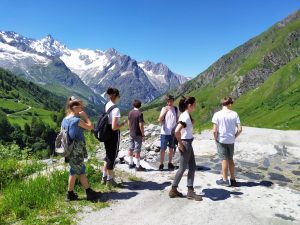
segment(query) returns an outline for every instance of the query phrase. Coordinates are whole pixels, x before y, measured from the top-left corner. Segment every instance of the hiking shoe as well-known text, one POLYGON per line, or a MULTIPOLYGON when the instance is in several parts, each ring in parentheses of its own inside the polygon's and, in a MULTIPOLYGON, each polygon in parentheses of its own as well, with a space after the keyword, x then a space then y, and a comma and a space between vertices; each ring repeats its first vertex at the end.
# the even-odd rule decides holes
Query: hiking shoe
POLYGON ((164 167, 164 165, 162 163, 159 167, 159 171, 163 171, 164 167))
POLYGON ((183 194, 178 191, 176 187, 172 187, 169 193, 169 197, 172 198, 178 198, 176 197, 181 198, 183 197, 183 194))
POLYGON ((103 177, 102 178, 101 183, 102 185, 106 185, 107 181, 107 176, 103 177))
POLYGON ((140 165, 140 166, 135 168, 137 172, 138 171, 146 171, 146 169, 140 165))
POLYGON ((192 200, 198 201, 202 201, 203 200, 201 196, 196 194, 193 188, 188 188, 187 199, 192 200))
POLYGON ((118 183, 112 178, 113 179, 107 180, 106 186, 109 188, 107 189, 110 189, 118 187, 122 187, 122 185, 118 183))
POLYGON ((66 200, 67 202, 71 201, 75 201, 78 200, 78 195, 76 193, 72 192, 68 192, 66 196, 66 200))
POLYGON ((132 163, 134 164, 129 164, 129 169, 134 169, 136 166, 136 164, 132 163))
POLYGON ((89 189, 91 190, 87 191, 86 196, 87 194, 86 199, 89 201, 93 201, 91 202, 98 201, 100 200, 101 193, 99 192, 93 191, 95 190, 89 189))
POLYGON ((175 167, 172 163, 168 163, 168 170, 174 170, 175 168, 175 167))
POLYGON ((230 187, 237 187, 237 181, 234 179, 230 179, 230 187))
POLYGON ((216 182, 217 185, 225 186, 229 186, 229 182, 227 179, 226 181, 222 179, 218 180, 216 182))

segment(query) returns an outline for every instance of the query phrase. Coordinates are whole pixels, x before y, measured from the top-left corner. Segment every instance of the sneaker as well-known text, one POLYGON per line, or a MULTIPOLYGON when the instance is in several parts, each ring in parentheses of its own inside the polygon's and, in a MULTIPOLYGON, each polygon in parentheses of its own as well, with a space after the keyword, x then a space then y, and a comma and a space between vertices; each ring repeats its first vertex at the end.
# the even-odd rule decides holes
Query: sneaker
POLYGON ((164 165, 162 163, 159 167, 159 171, 163 171, 164 167, 164 165))
POLYGON ((218 180, 216 182, 217 185, 225 186, 229 186, 229 182, 227 179, 226 181, 222 179, 218 180))
POLYGON ((66 196, 66 200, 67 202, 72 201, 78 200, 78 195, 76 193, 72 192, 68 192, 66 196))
POLYGON ((89 189, 91 190, 87 191, 87 194, 86 199, 89 201, 93 201, 91 202, 95 201, 99 201, 100 199, 101 193, 99 192, 93 191, 95 190, 89 189))
POLYGON ((196 194, 193 188, 188 188, 187 198, 190 200, 201 201, 203 200, 201 196, 196 194))
POLYGON ((134 169, 136 166, 136 164, 132 163, 134 164, 129 164, 129 169, 134 169))
POLYGON ((237 187, 237 181, 234 179, 230 179, 230 187, 237 187))
POLYGON ((146 169, 140 165, 140 166, 135 168, 137 172, 138 171, 146 171, 146 169))
POLYGON ((183 197, 183 194, 178 191, 176 187, 172 187, 169 193, 169 197, 172 198, 178 198, 176 197, 181 198, 183 197))
POLYGON ((175 167, 172 163, 168 163, 168 170, 174 170, 175 168, 175 167))
POLYGON ((107 176, 103 177, 102 178, 101 183, 102 185, 106 185, 107 181, 107 176))

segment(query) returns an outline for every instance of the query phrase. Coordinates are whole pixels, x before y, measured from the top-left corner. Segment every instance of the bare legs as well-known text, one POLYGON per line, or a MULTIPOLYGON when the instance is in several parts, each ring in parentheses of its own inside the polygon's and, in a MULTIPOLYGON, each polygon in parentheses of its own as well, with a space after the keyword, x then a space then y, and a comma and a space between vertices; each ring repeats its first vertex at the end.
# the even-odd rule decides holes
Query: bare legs
MULTIPOLYGON (((70 175, 69 178, 68 187, 68 191, 73 191, 74 189, 76 179, 76 175, 70 175)), ((88 189, 89 187, 89 186, 88 180, 85 174, 81 175, 80 174, 79 178, 82 185, 84 189, 88 189)))
POLYGON ((228 160, 222 160, 222 172, 223 180, 228 180, 228 169, 230 173, 230 179, 235 179, 234 171, 235 163, 234 165, 234 160, 232 159, 228 160))
MULTIPOLYGON (((163 148, 160 152, 160 164, 163 164, 164 162, 165 155, 165 151, 163 148)), ((172 163, 173 156, 174 150, 173 152, 173 148, 169 148, 169 163, 172 163)))

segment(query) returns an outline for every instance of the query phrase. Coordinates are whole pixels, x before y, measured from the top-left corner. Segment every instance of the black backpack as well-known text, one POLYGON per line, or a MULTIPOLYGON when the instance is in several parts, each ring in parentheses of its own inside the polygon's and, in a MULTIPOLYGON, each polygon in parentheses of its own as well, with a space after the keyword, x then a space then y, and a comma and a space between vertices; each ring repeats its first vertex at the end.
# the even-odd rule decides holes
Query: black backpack
POLYGON ((108 116, 113 109, 117 107, 116 105, 112 105, 106 112, 101 113, 99 117, 95 126, 94 127, 94 134, 97 139, 101 142, 104 142, 108 140, 110 136, 110 127, 108 127, 112 125, 108 124, 108 116))

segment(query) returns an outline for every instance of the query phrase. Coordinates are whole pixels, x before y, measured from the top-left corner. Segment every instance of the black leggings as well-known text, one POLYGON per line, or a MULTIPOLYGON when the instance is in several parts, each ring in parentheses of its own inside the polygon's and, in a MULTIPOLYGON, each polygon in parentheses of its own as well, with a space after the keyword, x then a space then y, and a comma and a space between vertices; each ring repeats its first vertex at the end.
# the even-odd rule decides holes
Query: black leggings
POLYGON ((110 131, 110 138, 109 140, 104 142, 106 152, 106 156, 104 159, 104 160, 107 164, 107 169, 109 170, 113 170, 115 165, 115 161, 117 157, 119 151, 120 135, 120 130, 114 131, 111 128, 110 131))

